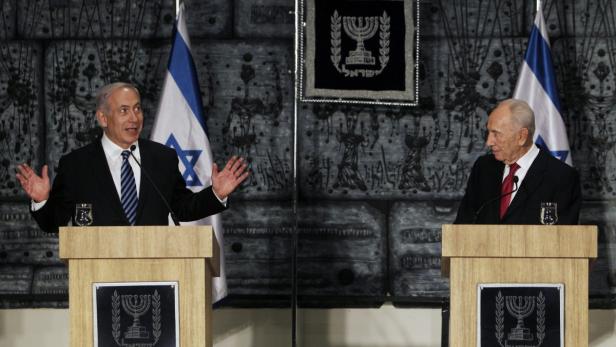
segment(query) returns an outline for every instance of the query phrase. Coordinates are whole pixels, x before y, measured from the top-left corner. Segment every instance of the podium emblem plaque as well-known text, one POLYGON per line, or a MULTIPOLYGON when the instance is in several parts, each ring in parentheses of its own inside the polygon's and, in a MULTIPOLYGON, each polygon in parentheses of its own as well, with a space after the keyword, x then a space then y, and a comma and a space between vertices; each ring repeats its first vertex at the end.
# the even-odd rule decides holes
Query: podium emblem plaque
POLYGON ((513 347, 564 347, 564 288, 563 284, 478 284, 478 308, 477 315, 478 319, 477 346, 482 347, 490 346, 513 347))
POLYGON ((173 347, 179 347, 178 292, 178 282, 132 282, 128 283, 93 283, 94 346, 107 347, 111 346, 128 347, 152 347, 156 346, 173 347))

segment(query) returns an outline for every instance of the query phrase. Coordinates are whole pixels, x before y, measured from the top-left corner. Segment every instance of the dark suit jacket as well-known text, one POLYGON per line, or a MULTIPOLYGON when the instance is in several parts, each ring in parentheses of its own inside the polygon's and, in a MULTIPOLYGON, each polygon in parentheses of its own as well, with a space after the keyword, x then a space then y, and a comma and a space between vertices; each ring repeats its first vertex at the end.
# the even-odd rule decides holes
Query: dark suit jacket
MULTIPOLYGON (((48 201, 41 209, 31 213, 39 225, 45 232, 57 232, 59 226, 66 225, 74 216, 76 203, 92 203, 93 225, 97 226, 130 225, 123 211, 120 199, 114 184, 101 142, 99 140, 70 153, 60 159, 59 166, 48 201)), ((136 225, 168 225, 168 209, 143 172, 146 171, 167 200, 179 220, 184 221, 198 220, 226 209, 214 195, 211 186, 195 194, 187 188, 178 167, 178 158, 174 150, 153 141, 139 139, 139 146, 142 168, 136 221, 136 225)))
POLYGON ((459 224, 540 224, 540 202, 557 202, 558 224, 577 224, 581 205, 581 190, 579 176, 576 170, 550 155, 546 150, 541 150, 529 169, 503 219, 499 218, 499 210, 502 179, 505 165, 501 162, 496 160, 492 154, 485 155, 477 159, 472 169, 467 185, 466 192, 459 207, 457 216, 454 223, 459 224))

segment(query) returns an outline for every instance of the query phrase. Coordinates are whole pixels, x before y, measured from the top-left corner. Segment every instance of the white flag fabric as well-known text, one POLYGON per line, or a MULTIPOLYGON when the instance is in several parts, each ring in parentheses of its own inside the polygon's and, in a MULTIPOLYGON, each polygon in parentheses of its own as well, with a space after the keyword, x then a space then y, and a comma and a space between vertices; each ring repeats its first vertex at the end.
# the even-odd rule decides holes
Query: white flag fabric
POLYGON ((562 116, 562 109, 557 90, 548 35, 541 10, 537 11, 524 60, 514 93, 513 98, 526 101, 534 112, 536 127, 534 138, 536 144, 552 153, 556 157, 572 166, 572 161, 566 129, 562 116))
MULTIPOLYGON (((159 107, 151 136, 152 140, 166 145, 176 150, 179 160, 179 168, 186 182, 188 188, 194 191, 199 191, 211 184, 211 175, 213 159, 207 132, 199 85, 196 71, 190 48, 190 44, 183 13, 183 4, 179 9, 167 71, 159 107)), ((195 222, 181 224, 200 225, 212 225, 220 247, 220 277, 213 279, 212 297, 215 302, 225 297, 227 293, 223 247, 223 231, 219 215, 215 215, 195 222)))

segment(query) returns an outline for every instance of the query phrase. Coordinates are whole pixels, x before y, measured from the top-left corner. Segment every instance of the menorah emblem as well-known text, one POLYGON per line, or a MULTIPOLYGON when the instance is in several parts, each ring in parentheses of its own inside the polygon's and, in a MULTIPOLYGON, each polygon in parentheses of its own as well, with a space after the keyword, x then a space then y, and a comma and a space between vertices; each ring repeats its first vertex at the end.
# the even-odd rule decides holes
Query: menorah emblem
POLYGON ((386 68, 390 58, 390 18, 385 10, 381 16, 339 16, 337 9, 332 15, 330 19, 330 34, 331 54, 330 59, 337 71, 341 73, 346 77, 364 77, 369 78, 377 76, 386 68), (356 42, 356 47, 342 61, 342 27, 346 35, 356 42), (375 36, 377 32, 380 32, 378 36, 378 63, 372 52, 365 47, 365 42, 375 36), (349 68, 349 66, 358 66, 354 68, 349 68))
POLYGON ((355 50, 349 52, 349 56, 345 58, 346 65, 375 65, 376 62, 370 51, 365 50, 364 41, 368 40, 374 36, 379 28, 378 23, 378 17, 365 17, 343 16, 343 27, 346 34, 358 43, 355 50))
POLYGON ((535 296, 506 296, 505 298, 507 311, 517 319, 517 325, 512 329, 508 335, 508 340, 523 341, 529 341, 533 340, 533 336, 530 332, 530 329, 524 327, 524 323, 523 319, 529 316, 535 309, 535 296))
POLYGON ((158 292, 158 290, 154 290, 153 294, 119 294, 115 289, 111 298, 111 334, 117 346, 124 347, 153 347, 158 343, 162 333, 161 296, 158 292), (132 324, 126 328, 126 325, 130 324, 130 317, 125 324, 122 324, 122 316, 126 315, 132 317, 132 324), (151 310, 151 322, 148 322, 148 317, 141 317, 151 310), (151 323, 151 327, 149 330, 146 326, 150 326, 151 323))
POLYGON ((124 339, 138 339, 149 338, 149 334, 146 327, 140 325, 139 317, 149 310, 151 301, 151 295, 121 295, 121 303, 124 311, 133 317, 133 324, 128 329, 124 335, 124 339))

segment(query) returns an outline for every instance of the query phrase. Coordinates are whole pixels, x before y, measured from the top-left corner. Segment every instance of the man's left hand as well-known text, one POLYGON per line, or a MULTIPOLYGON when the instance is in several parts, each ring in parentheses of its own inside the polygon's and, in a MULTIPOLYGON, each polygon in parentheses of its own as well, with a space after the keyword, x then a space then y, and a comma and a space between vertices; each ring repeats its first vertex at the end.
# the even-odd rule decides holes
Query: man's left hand
POLYGON ((220 172, 216 163, 213 163, 212 172, 212 184, 213 190, 217 197, 222 200, 226 199, 249 175, 249 171, 247 171, 247 165, 244 159, 240 157, 234 156, 226 163, 224 168, 220 172))

